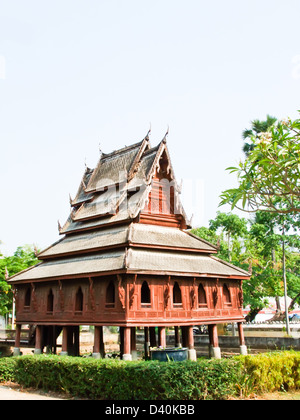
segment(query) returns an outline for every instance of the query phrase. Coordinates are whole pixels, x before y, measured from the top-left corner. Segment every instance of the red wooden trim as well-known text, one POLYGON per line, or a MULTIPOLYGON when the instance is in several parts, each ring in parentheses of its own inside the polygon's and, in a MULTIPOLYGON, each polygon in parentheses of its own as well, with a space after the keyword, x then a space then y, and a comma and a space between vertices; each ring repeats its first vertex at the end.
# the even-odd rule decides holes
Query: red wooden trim
MULTIPOLYGON (((183 326, 206 325, 229 323, 235 322, 238 323, 244 322, 244 317, 225 317, 221 318, 216 318, 212 319, 204 318, 195 318, 188 320, 183 320, 181 321, 172 319, 156 320, 144 320, 140 321, 134 320, 105 321, 97 322, 96 320, 92 321, 84 321, 84 325, 98 326, 102 326, 143 327, 166 327, 183 326)), ((55 321, 55 326, 78 326, 83 325, 83 322, 73 321, 55 321)), ((49 320, 40 320, 34 323, 35 325, 48 326, 54 325, 54 322, 49 322, 49 320)), ((17 321, 21 324, 26 324, 29 322, 21 320, 23 321, 17 321)), ((34 322, 30 321, 31 325, 34 322)))

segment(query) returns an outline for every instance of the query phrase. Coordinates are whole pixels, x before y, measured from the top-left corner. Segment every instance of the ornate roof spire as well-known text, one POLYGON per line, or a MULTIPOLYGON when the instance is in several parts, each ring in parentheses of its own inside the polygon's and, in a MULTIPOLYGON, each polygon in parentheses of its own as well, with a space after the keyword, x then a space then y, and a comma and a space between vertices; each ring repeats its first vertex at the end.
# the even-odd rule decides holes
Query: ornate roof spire
POLYGON ((150 127, 145 138, 147 140, 149 140, 149 135, 150 137, 152 127, 151 126, 151 121, 150 123, 150 127))
POLYGON ((168 124, 167 132, 166 132, 162 141, 162 142, 166 143, 166 140, 169 133, 169 126, 168 124))

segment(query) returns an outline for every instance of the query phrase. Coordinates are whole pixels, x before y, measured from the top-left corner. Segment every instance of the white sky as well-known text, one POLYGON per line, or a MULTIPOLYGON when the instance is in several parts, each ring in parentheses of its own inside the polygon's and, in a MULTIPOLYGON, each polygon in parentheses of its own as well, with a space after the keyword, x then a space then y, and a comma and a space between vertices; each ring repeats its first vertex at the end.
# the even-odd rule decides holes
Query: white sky
POLYGON ((63 224, 69 213, 69 192, 74 197, 83 173, 85 159, 89 167, 94 167, 99 159, 99 143, 105 153, 142 140, 152 123, 151 144, 155 145, 162 139, 169 125, 168 145, 178 181, 184 180, 183 204, 188 215, 194 214, 194 225, 208 225, 208 220, 215 217, 221 192, 235 185, 235 176, 226 173, 225 168, 234 164, 243 156, 241 134, 254 118, 264 119, 267 113, 281 118, 298 116, 300 89, 300 0, 213 0, 150 0, 0 0, 0 127, 1 161, 0 168, 1 190, 0 238, 2 252, 11 255, 19 245, 34 243, 43 248, 58 239, 57 219, 63 224))

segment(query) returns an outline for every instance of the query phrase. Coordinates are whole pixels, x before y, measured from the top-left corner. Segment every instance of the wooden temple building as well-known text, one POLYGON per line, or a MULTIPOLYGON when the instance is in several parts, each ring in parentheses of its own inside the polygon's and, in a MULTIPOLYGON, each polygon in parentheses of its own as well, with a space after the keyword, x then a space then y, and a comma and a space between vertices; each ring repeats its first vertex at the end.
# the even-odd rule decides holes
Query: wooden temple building
POLYGON ((71 202, 71 213, 64 226, 58 226, 62 238, 39 254, 40 263, 10 278, 9 282, 13 285, 16 305, 16 331, 15 354, 20 352, 20 335, 22 325, 35 325, 35 353, 41 353, 46 346, 56 352, 56 339, 62 330, 62 354, 79 354, 79 325, 94 325, 94 357, 100 357, 104 355, 103 326, 120 326, 121 344, 121 353, 124 360, 131 360, 136 347, 136 327, 144 327, 145 347, 166 346, 166 327, 175 327, 174 345, 188 347, 190 359, 195 360, 193 325, 208 325, 210 344, 214 357, 220 357, 217 329, 219 323, 238 323, 241 351, 246 351, 242 325, 243 319, 242 309, 243 303, 242 281, 249 278, 249 273, 216 258, 217 248, 189 232, 190 224, 180 202, 180 188, 176 181, 165 138, 155 147, 151 147, 148 135, 143 141, 108 154, 102 154, 95 170, 86 168, 76 196, 71 202))

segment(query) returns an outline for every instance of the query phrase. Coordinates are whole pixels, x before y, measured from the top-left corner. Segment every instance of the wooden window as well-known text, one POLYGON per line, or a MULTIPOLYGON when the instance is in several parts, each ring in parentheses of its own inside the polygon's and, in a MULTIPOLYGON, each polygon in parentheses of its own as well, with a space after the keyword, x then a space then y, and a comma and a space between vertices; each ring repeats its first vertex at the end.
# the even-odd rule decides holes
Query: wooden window
POLYGON ((175 282, 173 289, 173 306, 182 306, 182 299, 181 290, 177 282, 175 282))
POLYGON ((24 304, 24 308, 25 308, 29 309, 31 304, 31 288, 28 287, 25 294, 24 304))
POLYGON ((113 281, 110 281, 107 287, 106 292, 106 307, 112 307, 112 309, 115 305, 115 287, 113 281))
POLYGON ((49 313, 53 313, 54 303, 54 297, 52 289, 50 289, 50 290, 47 297, 47 312, 49 313))
POLYGON ((150 307, 151 305, 151 295, 149 286, 147 282, 145 281, 144 281, 141 288, 141 301, 142 307, 150 307))
POLYGON ((207 307, 207 302, 206 293, 204 288, 202 284, 200 282, 198 289, 198 304, 199 308, 206 307, 207 307))
POLYGON ((81 288, 80 286, 76 294, 75 303, 75 312, 82 312, 83 310, 83 293, 81 288))
POLYGON ((228 287, 225 283, 223 286, 223 301, 225 305, 230 306, 232 304, 231 299, 230 292, 228 287))

